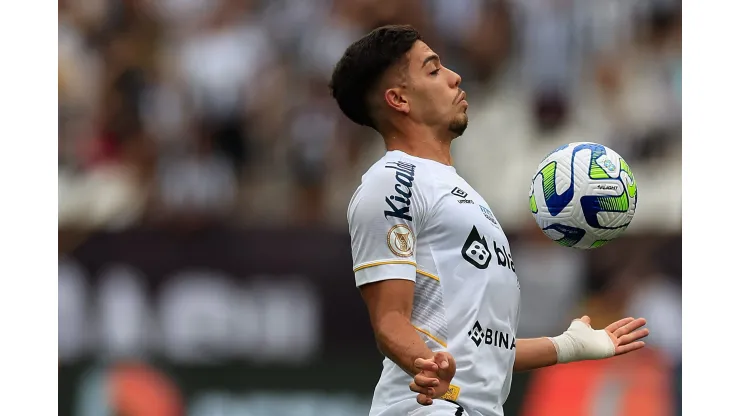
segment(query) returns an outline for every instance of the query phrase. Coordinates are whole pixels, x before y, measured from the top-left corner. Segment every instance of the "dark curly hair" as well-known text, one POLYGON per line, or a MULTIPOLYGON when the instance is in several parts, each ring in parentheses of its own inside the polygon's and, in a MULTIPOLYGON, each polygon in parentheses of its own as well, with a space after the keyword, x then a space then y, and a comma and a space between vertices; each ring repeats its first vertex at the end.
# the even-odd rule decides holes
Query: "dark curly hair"
POLYGON ((412 47, 417 40, 422 40, 420 33, 410 25, 390 25, 377 28, 349 46, 337 64, 333 72, 329 86, 332 94, 344 114, 351 120, 360 125, 372 127, 377 130, 377 124, 370 114, 368 102, 368 94, 375 86, 388 69, 404 60, 406 54, 412 47))

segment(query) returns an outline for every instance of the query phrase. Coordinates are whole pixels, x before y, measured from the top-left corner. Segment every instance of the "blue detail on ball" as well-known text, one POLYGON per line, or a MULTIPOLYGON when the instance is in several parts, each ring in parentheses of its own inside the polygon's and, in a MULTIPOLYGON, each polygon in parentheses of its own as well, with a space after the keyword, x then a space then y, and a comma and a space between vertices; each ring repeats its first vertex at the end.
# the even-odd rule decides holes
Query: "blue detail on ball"
MULTIPOLYGON (((554 189, 555 173, 555 169, 549 174, 544 174, 541 170, 539 174, 543 177, 543 187, 547 186, 544 181, 553 181, 550 185, 553 191, 550 195, 545 194, 545 202, 551 215, 556 216, 561 213, 563 209, 569 205, 573 198, 574 194, 574 158, 578 151, 585 149, 591 150, 591 165, 597 159, 606 153, 606 148, 602 145, 590 143, 585 143, 577 146, 573 149, 571 156, 571 162, 570 185, 562 194, 558 194, 554 189)), ((557 149, 552 153, 568 146, 566 145, 557 149)))
POLYGON ((581 202, 584 218, 589 226, 598 229, 614 230, 627 227, 629 223, 615 227, 602 226, 599 222, 597 214, 600 212, 625 212, 629 209, 627 196, 624 192, 618 196, 598 196, 590 195, 581 197, 581 202))
POLYGON ((578 243, 585 235, 586 231, 580 228, 565 225, 561 224, 553 224, 543 229, 544 230, 553 230, 563 234, 563 237, 555 241, 562 246, 571 247, 578 243))

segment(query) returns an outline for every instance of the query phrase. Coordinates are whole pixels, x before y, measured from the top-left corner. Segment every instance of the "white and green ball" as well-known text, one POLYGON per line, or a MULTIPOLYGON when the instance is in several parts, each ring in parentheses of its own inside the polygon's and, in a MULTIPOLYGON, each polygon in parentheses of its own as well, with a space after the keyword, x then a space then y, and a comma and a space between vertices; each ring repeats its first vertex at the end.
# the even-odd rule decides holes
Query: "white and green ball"
POLYGON ((599 247, 616 238, 625 231, 635 215, 637 203, 637 186, 633 173, 624 159, 614 151, 600 144, 585 142, 566 144, 554 150, 540 163, 532 180, 529 197, 531 211, 538 225, 549 238, 564 246, 583 249, 587 249, 599 247))

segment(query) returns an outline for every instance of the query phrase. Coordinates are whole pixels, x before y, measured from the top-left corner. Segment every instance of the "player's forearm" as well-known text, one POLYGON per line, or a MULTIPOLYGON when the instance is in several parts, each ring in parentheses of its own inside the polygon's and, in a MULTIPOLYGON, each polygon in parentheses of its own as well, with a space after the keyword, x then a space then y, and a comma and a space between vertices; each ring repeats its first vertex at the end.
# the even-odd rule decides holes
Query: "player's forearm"
POLYGON ((557 351, 554 344, 550 339, 543 337, 544 338, 517 339, 515 360, 514 367, 515 372, 527 371, 557 364, 558 360, 557 351))
POLYGON ((423 358, 428 359, 433 357, 434 353, 429 349, 421 338, 416 330, 406 317, 399 313, 397 314, 389 314, 380 322, 376 325, 375 332, 376 341, 382 353, 405 371, 405 372, 413 377, 418 371, 414 371, 414 363, 417 358, 423 358))

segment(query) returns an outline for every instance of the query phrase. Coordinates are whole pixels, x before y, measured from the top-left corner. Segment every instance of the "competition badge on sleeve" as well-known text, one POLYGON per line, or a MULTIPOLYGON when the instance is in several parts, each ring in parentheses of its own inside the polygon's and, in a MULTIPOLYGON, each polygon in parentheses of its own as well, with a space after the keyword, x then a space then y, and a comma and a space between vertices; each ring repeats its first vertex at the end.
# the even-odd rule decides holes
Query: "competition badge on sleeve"
POLYGON ((388 246, 394 254, 400 257, 410 257, 413 253, 415 238, 409 227, 403 224, 399 224, 393 226, 388 233, 387 240, 388 246))

